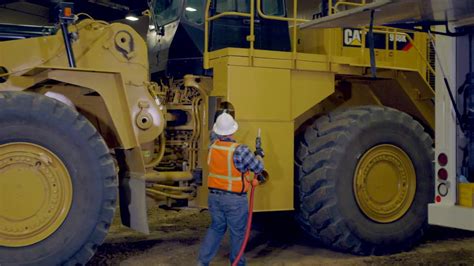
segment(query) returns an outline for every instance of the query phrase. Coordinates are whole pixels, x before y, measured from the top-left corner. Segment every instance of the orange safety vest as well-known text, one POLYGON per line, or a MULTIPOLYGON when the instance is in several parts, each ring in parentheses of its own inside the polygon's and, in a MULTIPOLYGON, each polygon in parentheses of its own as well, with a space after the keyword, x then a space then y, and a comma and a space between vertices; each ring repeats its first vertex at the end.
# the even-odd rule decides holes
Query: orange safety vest
POLYGON ((234 165, 234 151, 240 145, 236 143, 217 140, 214 144, 211 145, 208 156, 208 164, 209 168, 208 183, 209 188, 238 193, 242 193, 247 192, 250 184, 248 178, 250 174, 248 171, 242 174, 234 165))

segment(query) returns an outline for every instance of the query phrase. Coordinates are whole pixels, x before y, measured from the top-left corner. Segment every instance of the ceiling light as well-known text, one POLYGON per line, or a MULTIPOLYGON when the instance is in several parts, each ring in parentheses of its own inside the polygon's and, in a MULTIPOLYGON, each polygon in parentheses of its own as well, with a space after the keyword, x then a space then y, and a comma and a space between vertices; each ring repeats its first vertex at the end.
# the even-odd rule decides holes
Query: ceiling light
POLYGON ((185 10, 191 12, 195 12, 198 10, 192 7, 186 7, 185 10))
POLYGON ((132 21, 136 21, 139 19, 135 16, 131 15, 127 15, 125 18, 128 20, 132 21))

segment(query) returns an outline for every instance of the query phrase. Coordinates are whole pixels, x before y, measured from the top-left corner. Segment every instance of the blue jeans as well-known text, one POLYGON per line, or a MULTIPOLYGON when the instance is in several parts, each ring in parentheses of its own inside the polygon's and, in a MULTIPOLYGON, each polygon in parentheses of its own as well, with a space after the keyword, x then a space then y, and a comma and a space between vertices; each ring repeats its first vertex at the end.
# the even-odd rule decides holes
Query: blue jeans
MULTIPOLYGON (((199 265, 208 265, 218 251, 221 241, 228 227, 230 231, 230 238, 231 250, 229 260, 230 258, 231 264, 237 256, 243 241, 246 228, 248 210, 247 195, 227 194, 219 194, 209 193, 208 205, 211 217, 211 224, 201 245, 199 256, 199 265)), ((245 260, 243 255, 238 264, 239 265, 245 265, 245 260)))

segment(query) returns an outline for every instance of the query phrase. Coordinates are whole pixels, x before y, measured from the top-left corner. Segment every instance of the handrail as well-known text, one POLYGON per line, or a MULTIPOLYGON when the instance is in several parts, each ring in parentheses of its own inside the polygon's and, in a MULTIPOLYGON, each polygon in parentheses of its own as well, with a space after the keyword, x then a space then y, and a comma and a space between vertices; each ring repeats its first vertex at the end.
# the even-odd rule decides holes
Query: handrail
POLYGON ((206 3, 205 14, 204 25, 205 23, 204 38, 204 51, 203 60, 205 70, 210 68, 209 61, 209 20, 209 11, 211 3, 211 0, 207 0, 206 3))
POLYGON ((218 14, 211 17, 209 16, 209 12, 212 0, 206 0, 205 19, 205 30, 204 35, 205 33, 204 40, 204 68, 206 69, 210 68, 209 59, 209 22, 225 16, 231 16, 250 17, 250 35, 245 39, 250 42, 249 56, 250 64, 252 64, 253 60, 253 54, 255 38, 255 12, 254 8, 255 4, 255 0, 250 0, 251 9, 250 7, 250 13, 229 11, 223 12, 218 14))
MULTIPOLYGON (((311 20, 306 19, 296 18, 296 16, 294 16, 291 18, 278 16, 268 15, 264 14, 264 13, 261 6, 262 6, 261 3, 262 0, 257 0, 257 11, 259 16, 265 19, 274 20, 284 21, 291 22, 307 22, 311 20)), ((293 0, 294 5, 294 7, 296 2, 296 8, 297 6, 297 1, 299 0, 293 0)), ((294 15, 297 10, 295 7, 294 9, 294 15)))
MULTIPOLYGON (((404 32, 399 32, 397 29, 393 28, 389 28, 393 30, 388 30, 388 28, 384 29, 386 30, 378 29, 374 29, 373 31, 374 33, 378 33, 385 34, 386 41, 387 45, 385 50, 389 51, 388 47, 388 43, 389 34, 394 34, 392 51, 394 52, 393 62, 395 65, 397 42, 397 35, 404 35, 413 46, 413 47, 417 52, 420 57, 425 64, 428 70, 435 76, 436 72, 430 64, 429 62, 423 54, 418 48, 415 44, 413 39, 408 33, 404 32)), ((362 55, 364 54, 365 50, 367 47, 365 47, 365 37, 363 37, 362 40, 361 51, 362 55)), ((362 32, 364 36, 370 31, 366 28, 362 28, 362 32)))
MULTIPOLYGON (((254 50, 255 44, 255 1, 257 6, 256 11, 259 16, 264 19, 292 22, 293 26, 292 33, 292 52, 293 66, 295 67, 297 52, 297 24, 309 21, 308 19, 297 18, 298 0, 293 0, 293 17, 282 17, 265 14, 262 9, 262 0, 250 0, 250 13, 241 12, 227 11, 210 17, 209 15, 212 0, 206 0, 205 21, 205 34, 204 57, 204 66, 206 69, 210 68, 209 55, 209 23, 212 21, 225 16, 237 16, 250 18, 250 35, 247 36, 246 40, 250 43, 249 56, 249 66, 253 65, 254 50)), ((421 51, 418 49, 410 35, 405 32, 399 32, 395 29, 388 30, 385 27, 385 30, 377 29, 372 32, 385 34, 386 42, 386 51, 394 51, 393 56, 393 62, 395 65, 397 50, 397 35, 404 35, 412 44, 429 71, 435 75, 435 71, 421 51), (394 34, 393 43, 393 48, 389 50, 389 34, 394 34)), ((357 6, 362 6, 367 4, 367 0, 360 0, 360 3, 353 2, 339 1, 333 5, 333 0, 328 0, 329 14, 330 16, 334 12, 338 12, 337 8, 342 5, 357 6)), ((365 36, 362 40, 361 51, 363 57, 366 49, 365 40, 365 36)), ((362 33, 366 35, 369 29, 363 28, 362 33)))
POLYGON ((231 12, 222 12, 224 13, 220 13, 211 17, 209 17, 209 21, 211 21, 217 19, 221 17, 228 16, 235 16, 250 17, 250 13, 231 12))
POLYGON ((339 11, 338 8, 340 6, 344 5, 349 6, 353 6, 357 7, 364 6, 366 4, 366 0, 361 0, 361 3, 351 2, 342 1, 338 1, 334 6, 334 10, 339 11))
POLYGON ((250 0, 250 15, 251 13, 250 22, 250 36, 247 36, 247 41, 251 42, 250 43, 249 58, 249 65, 252 66, 253 64, 254 49, 255 37, 255 0, 250 0))
POLYGON ((339 12, 338 7, 343 5, 350 6, 358 7, 363 6, 367 4, 367 0, 361 0, 361 3, 351 2, 343 1, 339 1, 335 4, 333 6, 333 0, 328 0, 328 15, 331 15, 335 13, 339 12))
POLYGON ((429 62, 423 54, 414 43, 414 40, 406 33, 402 33, 407 36, 408 40, 413 44, 413 46, 422 59, 429 70, 433 75, 436 75, 436 72, 430 64, 429 62))
MULTIPOLYGON (((246 39, 250 44, 249 55, 250 65, 254 64, 253 63, 253 59, 255 40, 255 0, 250 0, 250 13, 230 11, 223 12, 213 16, 209 16, 209 12, 212 0, 206 0, 205 21, 205 28, 204 61, 204 68, 208 69, 210 67, 209 60, 209 22, 225 16, 231 16, 250 17, 250 35, 246 39)), ((298 23, 307 22, 311 20, 305 19, 297 18, 297 7, 298 9, 297 0, 293 0, 293 17, 289 18, 270 15, 266 15, 262 10, 261 0, 256 0, 257 8, 257 12, 260 17, 264 19, 282 21, 293 22, 292 36, 292 40, 293 48, 292 46, 293 59, 297 58, 296 57, 297 47, 297 29, 298 23)))
POLYGON ((292 36, 292 40, 291 40, 293 45, 292 49, 293 59, 294 61, 296 59, 297 47, 297 29, 298 23, 302 23, 310 21, 311 20, 298 18, 297 17, 298 0, 293 0, 293 17, 289 18, 290 17, 284 17, 268 15, 264 14, 262 7, 261 0, 257 0, 257 12, 259 16, 265 19, 282 21, 291 22, 293 23, 292 36))

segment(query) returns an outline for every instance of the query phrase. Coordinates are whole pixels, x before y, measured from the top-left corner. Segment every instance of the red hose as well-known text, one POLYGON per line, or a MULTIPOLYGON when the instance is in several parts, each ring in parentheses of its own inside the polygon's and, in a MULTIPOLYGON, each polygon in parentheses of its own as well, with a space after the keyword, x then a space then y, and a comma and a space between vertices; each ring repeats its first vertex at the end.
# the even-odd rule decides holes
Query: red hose
POLYGON ((251 229, 252 220, 253 212, 254 194, 255 186, 251 186, 250 196, 249 205, 248 219, 247 222, 245 236, 239 252, 238 255, 232 264, 232 266, 237 266, 237 265, 244 253, 249 237, 251 229))

